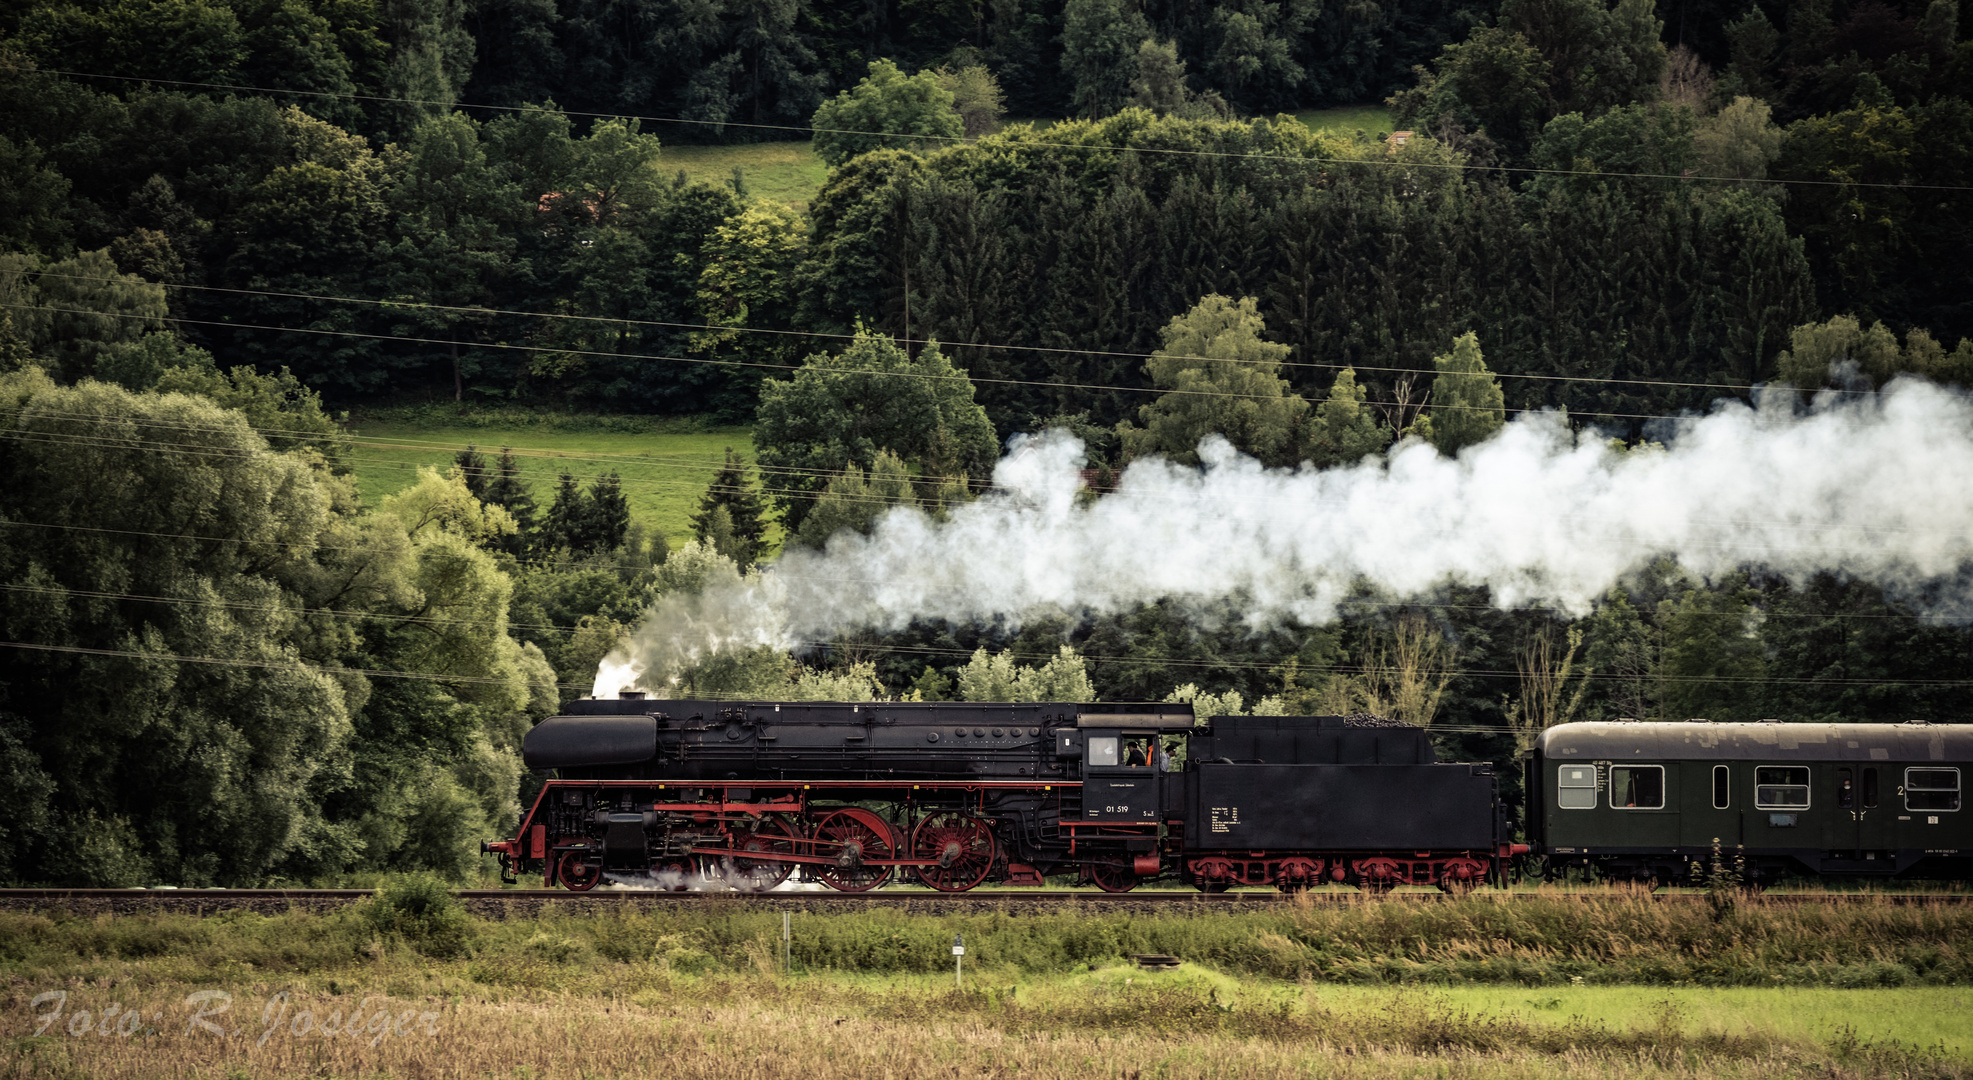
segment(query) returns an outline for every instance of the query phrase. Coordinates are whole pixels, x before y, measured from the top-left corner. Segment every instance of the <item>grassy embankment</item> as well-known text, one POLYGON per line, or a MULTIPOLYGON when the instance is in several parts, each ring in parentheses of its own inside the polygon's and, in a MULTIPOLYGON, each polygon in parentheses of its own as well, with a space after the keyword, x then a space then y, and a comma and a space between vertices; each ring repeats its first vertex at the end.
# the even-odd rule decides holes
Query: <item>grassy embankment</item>
POLYGON ((0 1076, 287 1075, 477 1077, 1128 1077, 1449 1076, 1472 1077, 1973 1077, 1973 1052, 1965 1019, 1973 1000, 1973 909, 1865 904, 1781 908, 1750 902, 1716 921, 1703 905, 1662 905, 1643 898, 1301 905, 1244 915, 1135 915, 1098 911, 919 917, 890 912, 794 916, 793 975, 780 970, 780 914, 762 901, 639 914, 482 921, 415 891, 330 915, 88 918, 1 915, 0 1076), (1172 952, 1188 962, 1176 972, 1139 972, 1124 957, 1144 951, 1172 952), (956 932, 968 942, 966 987, 954 990, 948 945, 956 932), (213 989, 232 996, 203 1002, 218 1033, 193 1025, 188 995, 213 989), (32 1034, 57 1004, 34 996, 64 990, 63 1018, 32 1034), (359 1037, 321 1033, 360 1009, 359 1037), (109 1017, 111 1032, 131 1009, 130 1036, 94 1033, 109 1017))
POLYGON ((451 468, 456 454, 468 444, 476 445, 492 467, 504 445, 512 447, 541 512, 552 502, 559 473, 568 471, 586 486, 597 476, 616 470, 636 521, 663 533, 674 549, 692 538, 689 521, 729 446, 750 462, 755 458, 750 431, 745 427, 716 428, 686 420, 627 417, 590 417, 529 413, 517 410, 474 410, 464 415, 450 408, 389 410, 355 421, 355 477, 365 506, 415 482, 418 467, 451 468))

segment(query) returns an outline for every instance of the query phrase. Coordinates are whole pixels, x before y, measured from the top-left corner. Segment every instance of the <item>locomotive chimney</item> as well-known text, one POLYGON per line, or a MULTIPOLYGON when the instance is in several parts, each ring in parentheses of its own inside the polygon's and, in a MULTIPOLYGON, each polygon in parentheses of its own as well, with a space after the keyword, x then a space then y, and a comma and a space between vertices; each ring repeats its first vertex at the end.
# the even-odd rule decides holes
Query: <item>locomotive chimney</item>
POLYGON ((642 699, 646 696, 644 692, 625 688, 619 691, 619 698, 623 700, 635 700, 642 699))

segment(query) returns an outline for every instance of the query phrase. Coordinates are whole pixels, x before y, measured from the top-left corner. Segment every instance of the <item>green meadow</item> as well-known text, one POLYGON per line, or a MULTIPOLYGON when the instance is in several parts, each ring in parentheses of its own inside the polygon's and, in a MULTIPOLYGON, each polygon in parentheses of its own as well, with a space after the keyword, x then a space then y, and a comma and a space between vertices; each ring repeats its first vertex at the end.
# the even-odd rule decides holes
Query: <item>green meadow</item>
POLYGON ((512 417, 475 422, 428 409, 426 417, 401 409, 352 423, 356 483, 365 505, 374 506, 382 497, 414 484, 420 468, 449 469, 463 448, 474 444, 492 467, 503 447, 511 447, 541 512, 551 503, 560 473, 567 471, 586 487, 594 478, 613 471, 620 476, 634 519, 663 534, 674 549, 692 538, 689 520, 729 447, 751 462, 754 454, 750 428, 673 425, 631 418, 567 418, 532 421, 512 417))
POLYGON ((1374 106, 1364 105, 1318 110, 1306 110, 1295 113, 1296 118, 1313 130, 1349 134, 1360 130, 1373 139, 1388 134, 1393 126, 1389 109, 1380 105, 1374 106))
POLYGON ((727 145, 666 145, 660 159, 661 168, 681 170, 689 180, 731 186, 736 168, 747 195, 782 203, 797 211, 805 207, 826 180, 827 168, 815 155, 808 140, 727 145))

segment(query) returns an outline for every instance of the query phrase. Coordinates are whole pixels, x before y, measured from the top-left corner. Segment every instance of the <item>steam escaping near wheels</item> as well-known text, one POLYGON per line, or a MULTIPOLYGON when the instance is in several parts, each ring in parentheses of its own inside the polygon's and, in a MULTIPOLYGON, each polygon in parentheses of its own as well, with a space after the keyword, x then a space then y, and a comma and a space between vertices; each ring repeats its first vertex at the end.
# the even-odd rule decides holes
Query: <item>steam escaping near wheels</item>
POLYGON ((729 870, 719 866, 708 866, 692 871, 661 869, 644 873, 604 872, 600 888, 639 891, 702 893, 732 892, 753 894, 782 893, 832 892, 828 887, 818 882, 803 882, 793 876, 761 889, 756 880, 743 871, 729 870))
POLYGON ((1525 414, 1452 460, 1414 439, 1354 466, 1327 469, 1266 469, 1214 435, 1201 443, 1199 469, 1148 458, 1130 465, 1113 494, 1079 503, 1082 444, 1062 431, 1017 437, 993 474, 994 489, 938 521, 915 509, 892 509, 868 535, 841 532, 824 551, 792 550, 761 573, 712 581, 699 594, 662 597, 625 643, 598 667, 595 697, 633 688, 663 696, 682 672, 718 653, 762 646, 791 650, 853 629, 898 630, 917 619, 1016 625, 1036 611, 1115 613, 1158 599, 1200 603, 1238 596, 1252 626, 1328 623, 1349 591, 1364 581, 1396 597, 1419 597, 1450 584, 1485 586, 1501 608, 1546 604, 1580 616, 1614 583, 1666 556, 1704 577, 1755 564, 1797 580, 1830 570, 1876 582, 1937 618, 1973 619, 1973 501, 1963 496, 1963 478, 1973 474, 1973 406, 1963 392, 1901 377, 1878 394, 1826 392, 1801 408, 1792 389, 1760 393, 1754 406, 1725 400, 1706 415, 1665 422, 1651 433, 1660 444, 1625 452, 1592 431, 1572 432, 1559 412, 1525 414))

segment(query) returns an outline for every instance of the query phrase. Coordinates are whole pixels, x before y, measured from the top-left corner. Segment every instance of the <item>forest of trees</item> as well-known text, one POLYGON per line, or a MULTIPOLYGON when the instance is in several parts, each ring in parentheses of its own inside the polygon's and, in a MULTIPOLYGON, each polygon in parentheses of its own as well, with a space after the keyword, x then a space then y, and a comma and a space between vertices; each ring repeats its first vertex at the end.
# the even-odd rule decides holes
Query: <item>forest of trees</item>
MULTIPOLYGON (((530 789, 516 752, 527 726, 586 689, 598 662, 658 597, 761 571, 781 545, 817 548, 900 504, 939 514, 977 494, 1010 434, 1065 426, 1089 445, 1095 499, 1118 468, 1149 454, 1191 463, 1199 437, 1217 433, 1270 466, 1353 464, 1409 436, 1457 454, 1522 410, 1562 407, 1574 425, 1636 445, 1667 419, 1769 385, 1879 387, 1901 373, 1973 384, 1973 16, 1952 0, 1547 0, 1326 4, 1311 0, 997 0, 966 3, 614 0, 19 0, 0 6, 0 798, 0 882, 247 884, 406 869, 473 874, 475 839, 505 829, 530 789), (753 425, 758 459, 728 453, 678 551, 630 513, 617 478, 537 475, 490 446, 372 505, 357 498, 340 409, 431 398, 477 406, 704 417, 753 425), (800 211, 669 168, 665 145, 807 138, 812 128, 828 181, 800 211), (1315 132, 1282 111, 1388 100, 1405 139, 1315 132)), ((1184 700, 1210 711, 1380 711, 1437 727, 1450 753, 1505 761, 1524 732, 1561 719, 1623 716, 1885 720, 1957 718, 1973 681, 1973 634, 1866 580, 1790 581, 1757 565, 1708 581, 1666 562, 1607 594, 1591 616, 1495 608, 1481 589, 1402 598, 1364 588, 1334 625, 1248 627, 1233 596, 1208 611, 1167 602, 1108 617, 1037 613, 1018 630, 926 623, 899 634, 852 634, 799 657, 768 650, 709 661, 680 684, 695 694, 1184 700)))

